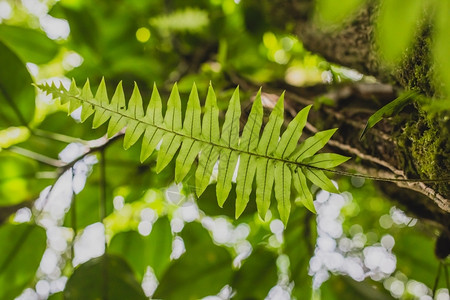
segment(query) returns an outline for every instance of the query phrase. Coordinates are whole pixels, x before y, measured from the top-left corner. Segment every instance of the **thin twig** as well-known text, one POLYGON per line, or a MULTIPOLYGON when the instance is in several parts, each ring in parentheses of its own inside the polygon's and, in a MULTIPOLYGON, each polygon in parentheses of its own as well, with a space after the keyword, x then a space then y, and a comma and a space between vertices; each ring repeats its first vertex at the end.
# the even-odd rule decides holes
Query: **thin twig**
POLYGON ((30 150, 15 146, 12 146, 4 150, 8 151, 27 157, 44 164, 54 167, 59 168, 64 166, 64 164, 62 161, 48 157, 39 153, 34 152, 30 150))
MULTIPOLYGON (((100 222, 104 225, 104 220, 106 216, 106 167, 105 152, 105 148, 102 148, 99 153, 100 157, 100 166, 99 164, 100 172, 100 191, 99 208, 100 222)), ((108 300, 108 261, 107 250, 106 231, 105 227, 105 237, 104 241, 105 251, 103 255, 102 268, 102 300, 108 300)))
MULTIPOLYGON (((73 233, 73 237, 72 242, 70 247, 71 253, 71 260, 73 260, 75 256, 74 249, 74 242, 76 238, 77 232, 77 219, 76 208, 77 210, 76 201, 76 195, 73 191, 72 195, 71 208, 71 225, 73 233)), ((72 181, 74 175, 72 171, 72 181)))
POLYGON ((100 220, 103 224, 104 219, 106 216, 106 172, 105 167, 106 169, 105 153, 105 149, 101 149, 100 153, 100 187, 99 212, 100 220))
POLYGON ((32 133, 33 135, 44 138, 59 142, 66 143, 79 143, 86 144, 89 142, 88 141, 74 137, 48 131, 36 128, 35 128, 32 133))
POLYGON ((439 263, 437 274, 435 278, 434 284, 433 286, 432 295, 435 296, 435 295, 439 281, 440 277, 440 275, 443 264, 444 263, 440 262, 439 263))
POLYGON ((443 268, 444 266, 444 271, 446 283, 446 286, 447 290, 450 290, 449 276, 448 272, 448 268, 447 263, 446 265, 444 261, 443 264, 444 264, 443 268))

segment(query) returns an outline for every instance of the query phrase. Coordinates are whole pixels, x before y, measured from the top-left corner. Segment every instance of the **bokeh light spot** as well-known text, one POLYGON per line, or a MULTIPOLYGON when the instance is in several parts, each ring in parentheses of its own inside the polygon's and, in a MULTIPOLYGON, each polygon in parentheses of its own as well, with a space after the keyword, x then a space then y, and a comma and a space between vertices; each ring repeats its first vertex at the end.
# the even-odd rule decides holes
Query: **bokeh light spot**
POLYGON ((151 33, 150 30, 144 27, 140 27, 136 32, 136 37, 139 42, 143 43, 147 42, 150 38, 151 37, 151 33))

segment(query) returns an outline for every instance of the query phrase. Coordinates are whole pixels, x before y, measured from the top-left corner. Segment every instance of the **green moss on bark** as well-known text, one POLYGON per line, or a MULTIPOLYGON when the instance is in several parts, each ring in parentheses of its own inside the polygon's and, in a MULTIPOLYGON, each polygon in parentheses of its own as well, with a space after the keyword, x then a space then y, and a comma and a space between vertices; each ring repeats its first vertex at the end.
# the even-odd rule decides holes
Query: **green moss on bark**
POLYGON ((414 46, 412 47, 412 51, 407 51, 406 57, 400 67, 395 73, 394 77, 397 82, 407 90, 414 90, 419 91, 428 96, 433 96, 436 92, 436 88, 435 84, 434 71, 431 55, 431 30, 429 25, 426 25, 422 32, 416 40, 414 46))
MULTIPOLYGON (((409 115, 407 121, 402 125, 403 129, 400 135, 396 137, 399 153, 402 153, 404 165, 403 167, 405 172, 408 176, 413 178, 418 176, 423 179, 435 179, 448 178, 450 175, 450 155, 449 130, 445 119, 436 118, 430 119, 424 113, 420 113, 413 116, 409 115)), ((447 182, 434 185, 438 192, 446 197, 450 197, 450 186, 447 182)))

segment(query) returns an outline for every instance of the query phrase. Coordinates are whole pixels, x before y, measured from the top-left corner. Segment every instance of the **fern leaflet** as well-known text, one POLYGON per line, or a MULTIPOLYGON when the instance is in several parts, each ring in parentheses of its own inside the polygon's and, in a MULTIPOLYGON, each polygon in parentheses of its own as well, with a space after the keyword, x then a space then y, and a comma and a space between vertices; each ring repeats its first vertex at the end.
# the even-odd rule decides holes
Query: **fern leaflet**
POLYGON ((330 192, 339 192, 323 171, 335 167, 350 158, 331 153, 316 154, 328 141, 337 129, 319 132, 298 145, 310 108, 306 107, 297 114, 280 137, 281 128, 284 120, 283 112, 284 92, 280 97, 269 117, 268 121, 260 135, 263 117, 263 110, 260 90, 257 95, 241 136, 239 132, 241 112, 238 87, 232 95, 222 128, 219 128, 219 111, 215 94, 211 85, 208 90, 202 118, 199 96, 195 84, 190 93, 183 122, 181 101, 176 83, 173 87, 167 103, 167 109, 163 117, 161 97, 155 85, 145 113, 140 92, 136 84, 127 106, 122 84, 119 83, 112 98, 108 98, 105 81, 101 82, 94 97, 88 80, 80 91, 73 80, 68 90, 61 85, 57 88, 54 83, 37 85, 40 89, 60 100, 62 104, 69 103, 69 113, 82 106, 81 122, 94 114, 93 127, 96 128, 108 121, 107 137, 111 137, 126 127, 123 147, 128 150, 142 135, 141 162, 148 158, 161 141, 161 146, 157 158, 156 172, 163 170, 176 154, 175 180, 180 183, 189 171, 196 157, 198 162, 195 174, 196 193, 199 197, 209 184, 214 165, 219 162, 216 192, 219 206, 223 205, 231 189, 233 174, 237 166, 236 191, 236 219, 243 212, 247 205, 256 177, 256 198, 258 213, 264 219, 269 208, 273 189, 282 221, 287 225, 291 204, 291 184, 298 193, 297 200, 314 213, 313 197, 307 185, 307 179, 321 188, 330 192))

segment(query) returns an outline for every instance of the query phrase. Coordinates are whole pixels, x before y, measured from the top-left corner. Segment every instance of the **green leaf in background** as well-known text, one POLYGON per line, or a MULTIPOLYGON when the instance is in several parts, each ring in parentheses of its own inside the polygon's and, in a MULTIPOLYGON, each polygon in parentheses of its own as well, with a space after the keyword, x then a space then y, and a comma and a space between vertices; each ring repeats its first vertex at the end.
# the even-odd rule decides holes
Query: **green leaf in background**
POLYGON ((150 235, 145 237, 135 231, 131 231, 119 233, 114 236, 108 248, 108 253, 120 255, 127 261, 137 275, 137 279, 140 281, 144 276, 147 266, 151 266, 154 271, 157 278, 160 278, 165 269, 168 265, 170 261, 170 256, 172 249, 172 237, 170 223, 168 219, 164 217, 157 220, 153 225, 150 235))
POLYGON ((200 31, 209 24, 208 12, 197 8, 187 8, 182 10, 178 10, 173 13, 155 17, 150 19, 149 23, 160 30, 165 31, 196 32, 200 31))
MULTIPOLYGON (((95 184, 91 183, 92 178, 88 178, 87 184, 82 191, 78 194, 74 196, 73 202, 69 212, 65 215, 64 226, 70 227, 75 221, 79 230, 80 229, 99 221, 99 212, 98 205, 99 201, 98 197, 99 193, 98 190, 99 186, 95 184), (73 220, 73 210, 75 206, 75 213, 76 221, 73 220)), ((97 177, 97 174, 92 175, 97 177)))
POLYGON ((27 125, 32 119, 34 115, 35 101, 35 90, 32 85, 33 81, 24 64, 15 53, 2 42, 0 41, 0 113, 0 129, 6 127, 20 125, 27 125))
MULTIPOLYGON (((397 266, 400 271, 410 278, 424 283, 429 287, 433 287, 438 270, 439 261, 437 259, 434 254, 434 249, 435 245, 434 241, 413 227, 409 227, 401 229, 401 234, 396 235, 395 245, 393 251, 397 258, 397 266)), ((445 287, 445 276, 441 273, 441 279, 438 287, 445 287)))
POLYGON ((259 246, 258 248, 253 251, 249 258, 244 261, 242 267, 235 273, 231 284, 234 290, 236 290, 236 295, 232 298, 236 300, 257 299, 264 299, 272 287, 276 285, 277 281, 277 266, 276 262, 277 258, 276 254, 259 246))
POLYGON ((16 53, 20 57, 23 62, 31 62, 37 64, 43 64, 48 62, 54 58, 58 52, 59 48, 58 44, 49 38, 43 33, 33 29, 0 24, 0 40, 16 53))
POLYGON ((214 244, 211 239, 207 231, 199 223, 190 223, 185 225, 182 234, 185 243, 186 251, 178 260, 174 260, 161 279, 153 298, 177 300, 195 300, 210 295, 215 295, 229 282, 232 276, 232 258, 227 250, 214 244))
POLYGON ((377 24, 377 40, 383 58, 390 62, 398 62, 404 52, 411 44, 421 21, 421 17, 424 11, 424 4, 429 1, 417 0, 394 0, 396 1, 384 0, 380 6, 380 10, 377 24))
POLYGON ((35 161, 16 154, 2 151, 0 154, 0 207, 3 206, 11 205, 20 203, 24 201, 29 201, 33 200, 33 197, 38 196, 43 187, 39 185, 36 178, 37 164, 35 161))
POLYGON ((365 0, 343 0, 339 1, 329 0, 317 0, 316 3, 317 8, 316 11, 321 14, 319 16, 319 21, 324 23, 324 25, 329 25, 333 24, 334 25, 338 24, 348 17, 351 14, 355 12, 359 6, 365 2, 365 0))
MULTIPOLYGON (((88 46, 90 51, 97 52, 99 47, 100 37, 98 22, 93 15, 93 12, 88 9, 84 3, 80 4, 81 7, 75 9, 70 7, 63 2, 59 2, 51 8, 50 14, 57 17, 66 19, 69 23, 70 27, 71 39, 74 44, 88 46)), ((73 2, 71 1, 63 1, 66 2, 73 2)), ((78 47, 82 49, 84 47, 78 47)))
POLYGON ((67 282, 64 292, 64 299, 69 300, 88 300, 101 299, 116 300, 131 299, 136 300, 143 299, 148 299, 145 295, 140 285, 136 279, 132 270, 123 258, 113 255, 105 255, 93 259, 77 267, 67 282))
POLYGON ((16 225, 10 224, 0 226, 0 243, 1 247, 0 254, 0 299, 13 299, 17 296, 31 283, 34 278, 42 257, 46 248, 46 234, 44 229, 35 225, 25 224, 16 225))
POLYGON ((408 91, 403 93, 397 98, 381 108, 370 117, 364 129, 361 134, 360 139, 364 136, 368 129, 370 129, 374 126, 380 121, 384 118, 390 117, 400 112, 405 106, 413 101, 415 96, 418 94, 414 91, 408 91))

